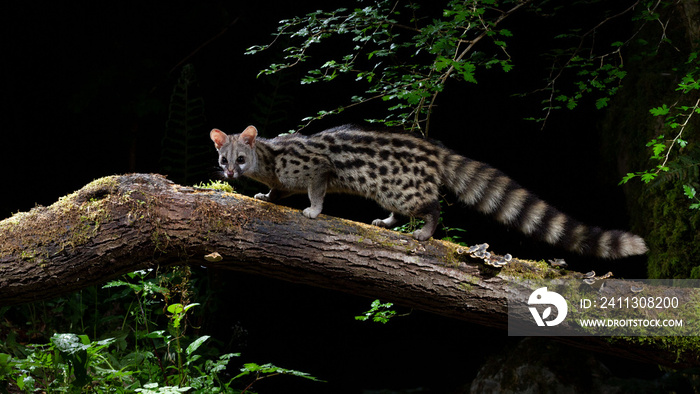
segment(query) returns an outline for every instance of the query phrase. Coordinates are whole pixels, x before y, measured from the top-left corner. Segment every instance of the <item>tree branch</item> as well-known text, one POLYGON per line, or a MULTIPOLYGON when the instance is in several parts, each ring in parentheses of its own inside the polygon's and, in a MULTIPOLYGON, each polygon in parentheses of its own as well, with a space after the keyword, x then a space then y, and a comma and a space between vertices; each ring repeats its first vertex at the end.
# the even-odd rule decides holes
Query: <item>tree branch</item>
POLYGON ((99 283, 137 269, 188 263, 214 266, 373 297, 377 297, 455 318, 479 321, 487 325, 502 328, 506 326, 506 301, 504 289, 508 276, 523 270, 541 275, 559 275, 555 270, 513 261, 504 271, 489 267, 460 253, 457 245, 436 240, 420 243, 406 235, 362 224, 324 216, 317 220, 309 220, 294 210, 231 193, 198 190, 177 185, 158 175, 133 174, 99 179, 48 207, 39 207, 0 221, 0 304, 4 305, 41 300, 99 283), (224 258, 217 263, 207 262, 203 256, 218 252, 224 258))

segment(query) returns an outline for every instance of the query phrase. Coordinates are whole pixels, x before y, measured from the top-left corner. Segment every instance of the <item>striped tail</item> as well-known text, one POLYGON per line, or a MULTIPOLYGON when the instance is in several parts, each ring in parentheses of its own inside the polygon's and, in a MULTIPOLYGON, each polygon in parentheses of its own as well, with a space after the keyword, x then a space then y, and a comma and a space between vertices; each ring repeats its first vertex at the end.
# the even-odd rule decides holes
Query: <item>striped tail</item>
POLYGON ((475 206, 481 212, 493 216, 501 223, 518 228, 524 233, 535 238, 577 253, 612 259, 644 254, 648 249, 643 239, 637 235, 617 230, 604 230, 582 224, 556 209, 522 187, 502 172, 484 163, 472 160, 456 154, 451 154, 446 157, 443 178, 445 185, 465 204, 475 206))

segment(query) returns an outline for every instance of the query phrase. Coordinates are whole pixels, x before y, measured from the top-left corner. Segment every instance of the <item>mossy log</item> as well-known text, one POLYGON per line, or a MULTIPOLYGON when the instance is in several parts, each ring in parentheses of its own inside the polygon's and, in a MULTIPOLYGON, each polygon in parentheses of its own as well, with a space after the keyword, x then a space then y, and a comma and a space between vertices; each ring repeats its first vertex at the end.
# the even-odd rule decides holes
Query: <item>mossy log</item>
MULTIPOLYGON (((43 300, 106 281, 135 270, 181 264, 194 264, 249 273, 386 300, 417 309, 501 329, 507 328, 506 287, 512 279, 531 278, 582 277, 577 273, 572 273, 543 264, 512 259, 504 268, 491 267, 463 252, 458 245, 437 240, 419 242, 407 235, 354 222, 322 215, 314 220, 307 219, 296 210, 231 193, 180 186, 159 175, 133 174, 98 179, 48 207, 37 207, 26 213, 19 213, 0 222, 0 306, 43 300)), ((655 353, 653 360, 672 365, 676 355, 655 353)))
POLYGON ((540 264, 513 261, 503 269, 486 266, 481 260, 471 259, 454 244, 435 240, 420 243, 407 235, 363 224, 322 215, 314 221, 306 218, 297 211, 280 205, 266 203, 238 194, 180 186, 159 175, 133 174, 98 179, 48 207, 38 207, 0 222, 0 304, 4 305, 42 300, 106 281, 133 270, 187 263, 240 271, 372 297, 378 297, 447 316, 475 321, 502 329, 507 321, 505 290, 508 275, 559 276, 563 272, 540 264), (205 257, 217 253, 221 258, 205 257))

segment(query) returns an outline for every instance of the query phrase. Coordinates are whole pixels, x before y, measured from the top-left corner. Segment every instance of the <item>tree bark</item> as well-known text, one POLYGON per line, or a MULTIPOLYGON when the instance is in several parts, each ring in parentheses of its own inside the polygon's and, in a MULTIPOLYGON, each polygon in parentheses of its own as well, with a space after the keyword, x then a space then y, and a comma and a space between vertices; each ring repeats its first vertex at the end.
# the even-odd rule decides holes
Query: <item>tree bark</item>
POLYGON ((99 179, 48 207, 38 207, 0 222, 0 306, 42 300, 100 283, 135 270, 186 263, 204 265, 245 272, 386 300, 421 310, 501 329, 507 328, 507 287, 512 280, 524 277, 533 278, 578 277, 582 275, 538 264, 513 259, 503 268, 488 267, 481 259, 472 259, 457 245, 437 240, 419 242, 404 234, 322 215, 315 220, 306 219, 298 211, 235 194, 179 186, 158 175, 133 174, 99 179))
POLYGON ((252 273, 304 284, 386 299, 443 315, 475 321, 502 329, 506 324, 505 274, 523 270, 538 276, 561 275, 558 270, 513 260, 505 270, 488 267, 479 260, 467 258, 456 245, 436 240, 419 242, 406 235, 354 222, 322 215, 316 220, 309 220, 295 210, 236 194, 179 186, 158 175, 134 174, 99 179, 48 207, 38 207, 0 222, 0 304, 5 305, 42 300, 102 282, 134 270, 185 263, 206 265, 252 273), (205 256, 216 252, 223 258, 217 262, 206 261, 205 256))

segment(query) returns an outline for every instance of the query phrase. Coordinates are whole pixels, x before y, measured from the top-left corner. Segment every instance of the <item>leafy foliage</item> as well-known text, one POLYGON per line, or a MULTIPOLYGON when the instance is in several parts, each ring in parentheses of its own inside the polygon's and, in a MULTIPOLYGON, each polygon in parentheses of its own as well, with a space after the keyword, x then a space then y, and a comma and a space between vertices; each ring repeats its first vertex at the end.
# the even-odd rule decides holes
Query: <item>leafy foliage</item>
MULTIPOLYGON (((508 52, 508 41, 513 35, 511 30, 500 27, 503 21, 518 11, 526 9, 539 14, 556 13, 557 7, 547 12, 548 3, 529 0, 494 0, 448 1, 440 16, 433 16, 416 2, 382 0, 370 5, 354 8, 340 8, 334 11, 316 11, 306 15, 280 21, 275 40, 270 44, 252 46, 246 53, 253 54, 272 48, 281 40, 286 44, 283 61, 273 63, 259 74, 270 75, 306 63, 312 63, 301 80, 302 84, 334 81, 345 74, 364 86, 362 94, 351 95, 350 103, 331 110, 324 110, 302 120, 310 122, 370 101, 379 100, 387 102, 389 114, 383 118, 366 120, 392 126, 399 125, 427 133, 437 98, 451 78, 477 84, 477 70, 497 67, 507 73, 515 66, 508 52), (328 50, 321 61, 315 62, 314 48, 323 44, 328 50)), ((545 124, 552 111, 563 108, 574 109, 585 96, 594 95, 597 109, 606 107, 619 88, 627 73, 624 68, 623 50, 642 41, 634 37, 648 24, 660 22, 659 11, 666 3, 640 0, 618 13, 607 17, 585 32, 578 28, 555 35, 561 45, 548 51, 552 66, 546 86, 535 91, 548 94, 543 103, 544 116, 528 118, 545 124), (610 43, 601 49, 596 47, 596 35, 601 27, 624 16, 639 22, 638 30, 630 36, 610 43)), ((665 36, 660 43, 669 42, 665 36)))
MULTIPOLYGON (((245 364, 238 376, 230 377, 226 371, 230 361, 241 355, 237 353, 217 354, 216 348, 204 346, 213 340, 208 334, 192 338, 187 333, 190 319, 198 303, 190 301, 194 289, 188 267, 180 267, 159 275, 152 271, 137 271, 104 285, 102 289, 91 289, 95 302, 89 309, 79 297, 76 303, 73 296, 40 304, 0 309, 3 322, 0 330, 10 332, 0 344, 0 392, 7 392, 8 388, 25 392, 46 392, 181 393, 246 393, 259 379, 284 374, 319 381, 304 373, 267 364, 256 369, 256 364, 245 364), (105 339, 93 340, 84 333, 57 332, 50 336, 48 343, 23 345, 16 339, 23 331, 11 322, 25 316, 13 317, 13 313, 23 309, 34 326, 40 327, 48 325, 56 329, 65 329, 65 316, 70 316, 71 307, 83 311, 94 308, 94 326, 83 328, 95 331, 95 336, 105 339), (249 373, 254 373, 254 379, 245 379, 249 373)), ((69 321, 68 328, 76 326, 69 321)))
POLYGON ((561 44, 546 55, 551 59, 552 66, 546 87, 535 91, 547 93, 547 98, 542 101, 544 116, 539 118, 533 117, 527 119, 542 122, 543 128, 552 111, 564 108, 571 110, 577 108, 583 97, 590 96, 595 97, 595 105, 597 109, 605 108, 618 91, 627 75, 624 64, 625 60, 625 51, 634 46, 634 51, 649 56, 657 55, 662 45, 671 43, 666 31, 669 22, 661 20, 661 13, 665 8, 670 7, 670 3, 657 1, 641 0, 633 3, 623 10, 605 15, 601 22, 587 30, 576 29, 560 34, 555 37, 561 44), (600 32, 607 25, 611 25, 625 17, 635 23, 634 31, 625 37, 616 37, 617 41, 607 42, 600 39, 600 32), (662 27, 660 38, 656 44, 652 43, 640 38, 640 33, 646 29, 658 25, 662 27))
POLYGON ((417 3, 408 2, 402 6, 399 2, 381 0, 372 5, 352 9, 340 8, 334 11, 316 11, 303 16, 281 21, 277 34, 277 39, 270 44, 251 47, 246 53, 251 54, 273 47, 281 37, 288 43, 283 62, 272 64, 260 74, 270 75, 311 60, 314 46, 323 43, 335 47, 330 58, 310 69, 302 79, 304 84, 332 81, 346 74, 365 87, 362 93, 352 97, 349 104, 330 110, 324 110, 302 121, 309 122, 373 100, 382 100, 388 104, 389 115, 381 119, 367 119, 391 126, 398 125, 428 133, 431 113, 439 94, 443 91, 448 80, 455 79, 477 84, 477 69, 498 67, 507 73, 513 66, 507 51, 507 41, 512 35, 511 31, 497 26, 505 19, 529 2, 513 0, 450 1, 443 11, 441 17, 429 19, 417 16, 420 7, 417 3), (475 50, 476 44, 483 43, 497 49, 489 56, 475 50))
MULTIPOLYGON (((694 116, 700 115, 700 98, 688 104, 681 104, 685 101, 692 100, 700 94, 700 60, 697 52, 692 52, 686 64, 688 71, 677 86, 676 91, 681 93, 678 101, 671 105, 666 104, 650 109, 650 114, 663 120, 663 130, 676 134, 672 139, 667 139, 663 133, 651 139, 646 145, 651 151, 650 160, 657 163, 655 169, 629 173, 622 179, 621 183, 626 183, 637 177, 648 184, 656 180, 662 174, 666 174, 665 179, 676 179, 683 183, 682 187, 686 196, 692 201, 698 201, 695 192, 695 187, 700 187, 700 149, 696 146, 685 136, 692 127, 691 122, 694 116)), ((694 203, 690 205, 690 209, 700 209, 700 204, 694 203)), ((693 142, 698 143, 696 136, 693 142)))
POLYGON ((652 236, 648 237, 649 248, 653 251, 648 268, 649 278, 683 278, 700 279, 700 265, 698 264, 700 252, 700 209, 688 209, 688 197, 679 185, 679 181, 669 181, 667 182, 659 182, 655 185, 652 197, 655 201, 646 214, 652 236))
POLYGON ((233 379, 237 379, 245 376, 252 375, 256 378, 242 391, 244 392, 248 390, 253 384, 263 379, 279 375, 289 375, 303 378, 314 381, 323 382, 307 373, 278 367, 272 364, 259 365, 255 363, 246 363, 241 369, 241 373, 234 377, 233 379))
POLYGON ((388 323, 390 319, 396 316, 397 312, 391 309, 393 307, 393 303, 383 303, 379 300, 374 300, 371 305, 371 309, 367 311, 362 315, 356 316, 355 319, 359 321, 367 321, 371 319, 371 321, 380 323, 384 324, 388 323))
POLYGON ((694 187, 687 185, 683 185, 684 193, 691 201, 694 201, 694 203, 690 205, 690 209, 700 209, 700 198, 697 197, 697 193, 694 187))

